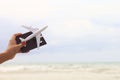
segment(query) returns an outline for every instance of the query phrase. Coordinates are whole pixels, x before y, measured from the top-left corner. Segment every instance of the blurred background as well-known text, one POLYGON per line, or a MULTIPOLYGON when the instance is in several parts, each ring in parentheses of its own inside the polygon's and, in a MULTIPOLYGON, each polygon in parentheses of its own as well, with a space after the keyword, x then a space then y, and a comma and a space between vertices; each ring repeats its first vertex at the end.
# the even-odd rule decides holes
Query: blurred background
POLYGON ((1 52, 5 50, 7 46, 9 40, 12 34, 20 32, 24 33, 28 31, 20 26, 22 25, 31 26, 35 28, 40 28, 40 29, 47 25, 48 25, 48 28, 44 31, 42 33, 44 37, 47 42, 47 45, 40 47, 40 49, 39 50, 35 49, 26 54, 19 54, 12 60, 5 63, 3 64, 14 63, 66 63, 70 63, 91 62, 119 62, 120 60, 120 1, 118 0, 0 0, 0 50, 1 52))

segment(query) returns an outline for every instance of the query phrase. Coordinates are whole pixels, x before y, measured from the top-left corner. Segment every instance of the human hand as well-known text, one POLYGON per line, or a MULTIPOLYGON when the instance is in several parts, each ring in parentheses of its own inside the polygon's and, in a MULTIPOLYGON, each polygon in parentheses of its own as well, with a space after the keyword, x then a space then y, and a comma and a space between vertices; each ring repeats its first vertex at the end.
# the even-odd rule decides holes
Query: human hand
POLYGON ((11 38, 10 40, 7 48, 6 51, 5 51, 8 56, 9 59, 13 59, 14 58, 16 54, 22 52, 20 50, 25 44, 25 42, 19 43, 21 44, 16 44, 16 39, 15 41, 16 36, 18 36, 22 34, 20 33, 16 33, 18 34, 14 34, 11 38))

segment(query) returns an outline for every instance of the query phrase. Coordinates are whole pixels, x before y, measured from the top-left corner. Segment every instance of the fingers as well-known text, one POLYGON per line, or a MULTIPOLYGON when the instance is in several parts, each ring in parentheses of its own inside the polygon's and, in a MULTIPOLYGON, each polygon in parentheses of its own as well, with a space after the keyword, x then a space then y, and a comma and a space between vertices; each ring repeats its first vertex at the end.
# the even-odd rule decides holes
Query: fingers
POLYGON ((15 46, 19 49, 19 52, 18 53, 28 53, 30 51, 22 52, 21 49, 22 47, 26 45, 26 42, 23 42, 15 46))
POLYGON ((19 48, 22 48, 24 45, 21 43, 16 45, 18 49, 19 48))
POLYGON ((21 33, 17 33, 13 35, 12 38, 16 38, 18 36, 23 34, 21 33))
POLYGON ((18 47, 22 47, 26 45, 26 42, 23 42, 19 44, 18 43, 18 47))
POLYGON ((25 41, 21 43, 23 44, 21 45, 24 45, 25 47, 26 43, 25 41))
POLYGON ((26 45, 26 42, 21 42, 23 43, 17 44, 18 49, 19 48, 21 48, 26 45))
POLYGON ((21 33, 18 33, 14 34, 14 36, 18 36, 23 34, 21 33))

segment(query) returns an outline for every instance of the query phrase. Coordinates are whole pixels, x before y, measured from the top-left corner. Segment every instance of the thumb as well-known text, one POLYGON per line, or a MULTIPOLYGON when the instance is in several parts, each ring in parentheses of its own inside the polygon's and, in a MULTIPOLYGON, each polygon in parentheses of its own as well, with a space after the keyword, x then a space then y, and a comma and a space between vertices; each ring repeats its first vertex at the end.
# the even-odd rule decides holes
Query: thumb
POLYGON ((24 46, 21 42, 20 44, 17 44, 16 47, 21 48, 24 46))
POLYGON ((22 47, 26 45, 26 42, 23 42, 17 45, 17 46, 21 48, 22 47))

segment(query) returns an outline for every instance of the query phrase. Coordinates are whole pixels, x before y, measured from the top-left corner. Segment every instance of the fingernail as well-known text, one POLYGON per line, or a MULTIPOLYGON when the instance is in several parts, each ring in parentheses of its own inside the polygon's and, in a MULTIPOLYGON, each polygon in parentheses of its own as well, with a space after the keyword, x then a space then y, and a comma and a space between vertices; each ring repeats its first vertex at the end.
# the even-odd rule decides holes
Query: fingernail
POLYGON ((22 41, 22 45, 26 45, 26 44, 25 40, 23 43, 22 41))

